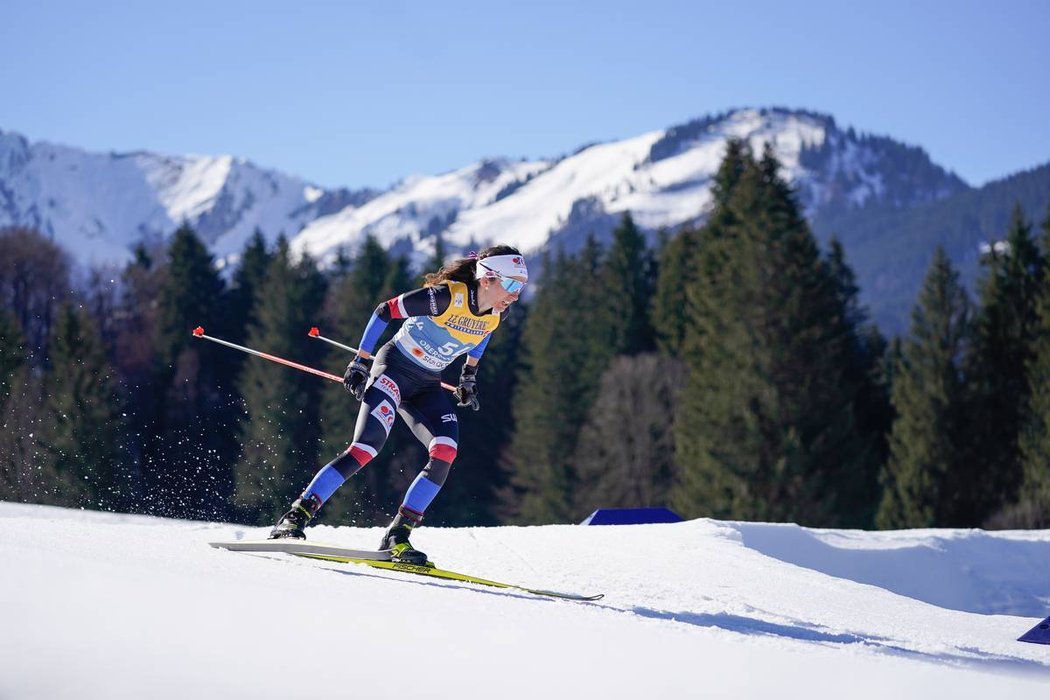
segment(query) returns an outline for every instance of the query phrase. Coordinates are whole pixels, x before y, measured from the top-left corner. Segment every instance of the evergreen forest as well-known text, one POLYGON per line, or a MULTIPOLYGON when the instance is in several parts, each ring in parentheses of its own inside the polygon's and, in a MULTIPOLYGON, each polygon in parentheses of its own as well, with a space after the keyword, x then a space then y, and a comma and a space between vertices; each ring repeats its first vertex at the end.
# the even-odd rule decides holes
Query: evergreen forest
MULTIPOLYGON (((554 249, 528 260, 534 276, 527 294, 508 312, 482 358, 478 380, 481 411, 459 410, 461 445, 447 483, 428 513, 427 525, 578 523, 598 507, 670 506, 682 516, 799 523, 806 526, 862 528, 967 527, 1006 528, 1050 527, 1050 212, 1025 211, 1018 203, 1000 241, 987 248, 973 292, 940 248, 934 251, 905 334, 887 338, 870 318, 842 244, 853 232, 841 231, 820 246, 771 150, 754 154, 742 142, 730 142, 714 183, 714 208, 704 224, 647 237, 627 213, 605 243, 592 236, 572 254, 554 249)), ((341 376, 350 355, 307 335, 317 325, 325 336, 355 346, 376 304, 422 285, 422 275, 467 252, 438 247, 426 270, 415 269, 371 238, 328 268, 293 254, 284 238, 271 247, 256 233, 232 274, 222 272, 196 232, 184 225, 160 248, 139 247, 124 269, 82 272, 42 233, 21 227, 0 230, 0 500, 263 525, 274 521, 323 465, 349 446, 359 405, 339 384, 192 337, 192 329, 341 376)), ((338 491, 318 515, 322 524, 385 525, 428 456, 425 447, 398 421, 382 453, 338 491)), ((448 369, 444 380, 455 384, 461 360, 448 369)))

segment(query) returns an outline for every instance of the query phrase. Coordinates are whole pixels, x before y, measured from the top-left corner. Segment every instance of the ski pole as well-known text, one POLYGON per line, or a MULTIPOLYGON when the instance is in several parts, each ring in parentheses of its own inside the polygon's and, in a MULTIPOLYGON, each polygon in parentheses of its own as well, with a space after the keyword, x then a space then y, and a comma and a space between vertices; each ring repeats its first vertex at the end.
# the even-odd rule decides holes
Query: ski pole
POLYGON ((259 357, 325 378, 339 383, 343 383, 343 377, 332 374, 266 353, 258 351, 245 347, 211 336, 205 335, 203 327, 199 326, 192 331, 194 337, 207 340, 259 357))
MULTIPOLYGON (((367 353, 363 353, 357 349, 328 338, 321 335, 318 327, 310 327, 308 334, 310 337, 318 339, 352 353, 359 354, 367 358, 372 357, 367 353)), ((441 381, 441 386, 447 390, 454 393, 456 391, 456 387, 441 381)))
POLYGON ((367 359, 371 358, 371 355, 357 349, 320 335, 319 327, 310 327, 308 334, 310 337, 319 339, 334 346, 355 354, 358 354, 367 359))

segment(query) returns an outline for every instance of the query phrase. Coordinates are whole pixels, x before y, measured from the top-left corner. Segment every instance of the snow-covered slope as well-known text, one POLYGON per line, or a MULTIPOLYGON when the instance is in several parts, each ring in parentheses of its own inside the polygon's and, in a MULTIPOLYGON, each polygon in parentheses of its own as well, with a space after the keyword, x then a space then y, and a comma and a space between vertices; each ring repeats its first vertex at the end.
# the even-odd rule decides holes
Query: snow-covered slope
POLYGON ((93 154, 44 143, 30 144, 20 135, 0 132, 0 227, 13 224, 38 227, 71 251, 78 262, 122 261, 141 238, 168 234, 183 220, 193 225, 221 260, 234 260, 256 227, 272 240, 282 231, 297 249, 329 262, 342 247, 352 253, 367 234, 375 235, 383 245, 421 261, 431 256, 438 233, 453 253, 499 241, 533 252, 551 243, 573 249, 589 231, 602 237, 626 210, 646 229, 670 228, 704 217, 711 204, 710 186, 729 138, 745 139, 758 154, 770 143, 810 214, 877 201, 902 206, 938 199, 966 188, 966 184, 929 161, 925 153, 884 138, 861 136, 838 127, 830 116, 782 109, 741 109, 613 142, 590 145, 567 157, 524 161, 490 158, 438 176, 412 176, 385 192, 328 191, 232 157, 93 154))
MULTIPOLYGON (((407 253, 413 251, 419 256, 433 254, 433 237, 453 226, 462 212, 482 210, 498 200, 506 189, 543 171, 549 165, 545 162, 514 162, 503 160, 486 160, 447 174, 433 177, 413 177, 359 207, 348 207, 337 213, 312 221, 293 241, 293 249, 308 252, 323 262, 332 259, 341 247, 351 250, 367 235, 373 235, 387 248, 407 253)), ((469 237, 454 242, 469 245, 469 237)), ((483 236, 475 240, 491 240, 492 236, 483 236)))
POLYGON ((300 179, 259 168, 248 161, 227 156, 162 156, 143 152, 126 154, 96 154, 43 142, 32 144, 18 134, 0 132, 0 226, 28 226, 46 233, 72 254, 73 260, 84 265, 126 262, 137 244, 170 235, 183 221, 191 224, 221 260, 235 260, 254 231, 259 228, 271 241, 282 233, 292 237, 307 223, 326 212, 333 198, 355 200, 351 194, 338 191, 330 194, 300 179))
MULTIPOLYGON (((1050 590, 1044 567, 1050 556, 1050 532, 919 531, 867 533, 705 520, 650 526, 421 529, 414 538, 439 563, 465 572, 538 587, 606 593, 598 603, 573 603, 347 565, 212 550, 207 541, 263 535, 263 529, 0 503, 0 621, 0 698, 278 698, 323 697, 404 698, 406 693, 439 698, 828 698, 1033 697, 1050 682, 1050 648, 1014 641, 1048 613, 1050 590)), ((317 526, 313 540, 365 547, 379 539, 379 529, 317 526)))
POLYGON ((338 248, 371 233, 389 248, 400 242, 421 254, 433 251, 433 235, 440 232, 451 249, 463 250, 494 242, 507 242, 531 252, 555 242, 573 250, 587 233, 606 234, 624 212, 630 211, 639 225, 652 231, 702 219, 711 208, 711 184, 730 138, 745 140, 757 155, 770 143, 783 166, 783 174, 797 186, 804 206, 810 215, 830 207, 855 207, 874 201, 889 201, 901 206, 938 199, 967 188, 962 181, 930 162, 924 153, 882 138, 858 136, 851 130, 841 131, 829 116, 779 109, 744 109, 623 140, 590 146, 559 160, 515 163, 489 160, 443 176, 411 179, 358 209, 314 220, 295 240, 295 246, 323 260, 333 258, 338 248), (492 172, 492 187, 479 187, 480 171, 492 172))

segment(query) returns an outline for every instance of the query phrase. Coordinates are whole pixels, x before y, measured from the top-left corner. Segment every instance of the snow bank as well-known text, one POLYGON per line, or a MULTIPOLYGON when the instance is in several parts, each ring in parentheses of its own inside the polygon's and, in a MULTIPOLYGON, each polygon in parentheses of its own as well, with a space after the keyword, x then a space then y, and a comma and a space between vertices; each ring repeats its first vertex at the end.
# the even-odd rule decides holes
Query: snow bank
MULTIPOLYGON (((1047 598, 1047 579, 1025 581, 1024 573, 1045 564, 1050 532, 994 534, 957 531, 860 533, 702 520, 663 525, 587 527, 422 528, 413 539, 445 568, 536 587, 607 594, 599 603, 573 603, 348 565, 220 551, 207 547, 209 540, 261 537, 265 529, 0 503, 0 621, 0 698, 281 698, 316 697, 404 698, 407 692, 438 698, 838 697, 862 698, 1021 697, 1050 681, 1048 648, 1014 641, 1043 617, 1033 601, 1047 598), (964 573, 969 583, 946 599, 931 600, 934 580, 964 573), (1007 610, 1014 614, 977 614, 976 609, 1007 610), (1009 586, 1009 595, 988 589, 1009 586)), ((379 540, 380 528, 313 527, 312 540, 365 547, 379 540)))

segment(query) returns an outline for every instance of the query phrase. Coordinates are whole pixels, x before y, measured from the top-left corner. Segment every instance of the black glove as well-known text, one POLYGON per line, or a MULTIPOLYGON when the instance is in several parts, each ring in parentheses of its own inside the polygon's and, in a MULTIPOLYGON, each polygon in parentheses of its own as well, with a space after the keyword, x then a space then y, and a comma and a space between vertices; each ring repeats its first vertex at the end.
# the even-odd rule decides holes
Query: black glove
POLYGON ((462 407, 469 406, 475 411, 479 410, 478 392, 476 384, 476 380, 477 366, 472 366, 468 364, 464 364, 462 370, 459 384, 454 393, 459 402, 457 405, 462 407))
POLYGON ((358 401, 362 400, 369 377, 370 373, 368 365, 359 357, 355 357, 349 364, 344 374, 343 381, 344 388, 355 397, 358 401))

